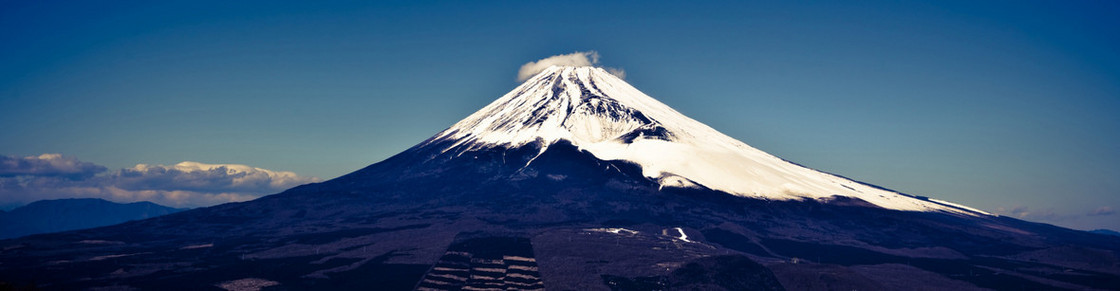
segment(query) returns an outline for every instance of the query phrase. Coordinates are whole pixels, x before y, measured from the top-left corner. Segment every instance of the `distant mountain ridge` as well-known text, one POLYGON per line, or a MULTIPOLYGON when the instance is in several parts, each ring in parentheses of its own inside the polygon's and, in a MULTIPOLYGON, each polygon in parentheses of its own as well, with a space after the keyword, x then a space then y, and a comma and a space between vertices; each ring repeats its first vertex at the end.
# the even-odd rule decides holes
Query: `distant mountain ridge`
POLYGON ((178 212, 185 210, 164 206, 150 202, 118 203, 95 198, 42 200, 5 212, 0 212, 0 239, 12 238, 35 234, 56 232, 112 225, 134 220, 150 218, 178 212))
POLYGON ((1116 236, 1120 237, 1120 232, 1108 229, 1094 229, 1096 230, 1091 230, 1087 232, 1105 235, 1116 236))

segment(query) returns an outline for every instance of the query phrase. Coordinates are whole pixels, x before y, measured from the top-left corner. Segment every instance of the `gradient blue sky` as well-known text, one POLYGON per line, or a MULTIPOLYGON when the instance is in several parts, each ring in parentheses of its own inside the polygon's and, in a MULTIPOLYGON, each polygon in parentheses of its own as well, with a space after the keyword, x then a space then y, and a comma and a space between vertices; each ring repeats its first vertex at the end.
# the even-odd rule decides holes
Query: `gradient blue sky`
POLYGON ((182 161, 244 164, 329 179, 383 159, 429 137, 514 88, 518 66, 549 56, 587 50, 599 51, 603 65, 625 69, 629 83, 683 113, 758 148, 801 164, 905 192, 935 197, 1009 215, 1082 229, 1120 226, 1120 166, 1120 1, 964 1, 722 2, 683 5, 672 2, 487 2, 359 1, 312 3, 269 1, 4 1, 0 10, 0 155, 25 156, 56 152, 117 170, 140 163, 169 165, 182 161))

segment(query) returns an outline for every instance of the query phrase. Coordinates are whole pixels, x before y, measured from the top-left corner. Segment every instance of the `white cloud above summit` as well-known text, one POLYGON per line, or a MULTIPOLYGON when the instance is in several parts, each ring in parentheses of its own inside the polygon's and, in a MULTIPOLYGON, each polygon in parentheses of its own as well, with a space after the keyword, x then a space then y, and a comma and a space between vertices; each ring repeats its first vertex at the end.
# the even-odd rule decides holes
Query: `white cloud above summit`
POLYGON ((109 172, 106 167, 57 154, 44 154, 38 156, 20 157, 0 156, 0 205, 20 205, 39 200, 69 198, 99 198, 119 202, 149 201, 173 207, 196 207, 251 200, 261 196, 276 193, 301 184, 320 182, 318 178, 299 175, 293 172, 271 170, 236 164, 209 164, 193 162, 182 162, 171 166, 142 164, 109 172))
MULTIPOLYGON (((568 54, 555 55, 542 59, 524 64, 519 68, 517 81, 521 82, 526 80, 546 69, 551 66, 574 66, 578 67, 585 66, 595 66, 599 64, 600 54, 596 51, 587 51, 583 52, 575 52, 568 54)), ((612 74, 621 78, 625 78, 625 71, 617 68, 603 68, 612 74)))

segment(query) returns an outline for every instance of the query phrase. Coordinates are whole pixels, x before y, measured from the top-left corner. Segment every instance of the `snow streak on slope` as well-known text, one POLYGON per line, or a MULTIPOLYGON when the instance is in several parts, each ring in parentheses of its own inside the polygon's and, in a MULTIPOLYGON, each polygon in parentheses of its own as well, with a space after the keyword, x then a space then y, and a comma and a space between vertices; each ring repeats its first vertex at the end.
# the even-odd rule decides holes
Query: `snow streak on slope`
POLYGON ((779 200, 804 199, 830 199, 834 196, 855 197, 884 208, 915 211, 941 211, 977 215, 977 211, 949 204, 920 199, 873 187, 844 178, 799 166, 746 145, 680 113, 639 91, 620 79, 599 68, 554 66, 543 71, 504 96, 434 137, 426 145, 452 143, 443 151, 455 153, 499 147, 515 148, 535 143, 542 144, 542 152, 553 142, 565 140, 603 160, 624 160, 640 165, 644 176, 655 180, 663 187, 703 187, 745 197, 779 200))

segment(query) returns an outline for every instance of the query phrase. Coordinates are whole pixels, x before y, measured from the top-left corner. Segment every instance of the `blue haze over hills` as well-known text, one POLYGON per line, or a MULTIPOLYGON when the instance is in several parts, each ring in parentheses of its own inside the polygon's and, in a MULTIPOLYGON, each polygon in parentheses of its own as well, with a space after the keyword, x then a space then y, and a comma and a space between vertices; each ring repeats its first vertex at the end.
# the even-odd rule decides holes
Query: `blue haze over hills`
POLYGON ((116 203, 100 199, 88 199, 69 199, 45 200, 34 202, 7 212, 0 212, 0 239, 20 237, 27 235, 90 228, 118 224, 124 222, 155 217, 186 210, 162 206, 150 202, 116 203))

